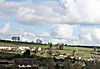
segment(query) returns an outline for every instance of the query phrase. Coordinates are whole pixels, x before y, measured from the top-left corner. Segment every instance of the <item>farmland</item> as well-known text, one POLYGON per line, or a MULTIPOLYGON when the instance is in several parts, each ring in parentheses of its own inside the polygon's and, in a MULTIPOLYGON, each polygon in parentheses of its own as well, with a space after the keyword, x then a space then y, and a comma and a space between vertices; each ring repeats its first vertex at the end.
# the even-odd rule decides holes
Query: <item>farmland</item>
MULTIPOLYGON (((79 69, 83 69, 83 67, 87 69, 91 69, 93 68, 100 69, 100 65, 99 67, 100 61, 99 52, 100 49, 96 47, 91 47, 75 46, 76 45, 71 46, 67 45, 68 46, 63 45, 63 48, 59 48, 62 47, 58 44, 55 45, 51 44, 53 45, 47 44, 41 44, 30 42, 32 43, 26 42, 20 42, 4 41, 0 41, 0 60, 2 60, 1 63, 5 63, 12 64, 12 66, 9 65, 7 66, 13 69, 15 69, 17 65, 18 68, 18 66, 14 59, 23 60, 25 60, 29 62, 28 65, 30 64, 30 61, 33 62, 31 66, 35 64, 36 66, 38 67, 40 67, 36 65, 41 65, 41 64, 50 69, 59 69, 59 68, 63 69, 64 66, 65 68, 66 69, 70 69, 74 68, 79 69), (31 50, 26 50, 26 51, 20 48, 28 48, 31 50), (46 62, 49 61, 49 63, 46 62), (43 63, 44 61, 44 65, 43 63), (36 64, 34 63, 38 63, 36 64), (76 64, 78 63, 78 65, 76 64), (79 58, 80 57, 82 58, 79 58), (95 59, 96 58, 98 59, 95 59), (76 66, 77 65, 77 68, 76 66), (52 67, 54 68, 51 68, 52 67)), ((24 62, 19 62, 19 64, 23 65, 27 63, 27 62, 22 61, 24 62)), ((7 65, 2 65, 6 68, 7 65)))
MULTIPOLYGON (((84 57, 89 57, 97 55, 99 55, 99 48, 96 48, 96 50, 94 53, 94 49, 92 46, 91 48, 85 47, 81 47, 77 46, 79 47, 75 46, 64 46, 62 50, 57 49, 60 47, 57 45, 53 45, 52 47, 52 51, 53 53, 58 52, 61 54, 72 54, 73 52, 74 51, 75 51, 74 55, 84 57)), ((5 46, 14 47, 18 47, 22 46, 29 47, 32 49, 33 48, 43 48, 43 49, 47 48, 48 49, 49 48, 48 44, 39 44, 31 43, 23 42, 25 43, 21 42, 12 42, 4 41, 0 41, 0 46, 5 46)), ((21 54, 21 52, 13 52, 9 51, 11 52, 5 51, 4 52, 6 53, 3 53, 3 55, 5 55, 6 54, 8 57, 7 52, 9 54, 21 54)), ((49 55, 45 54, 41 54, 43 55, 37 53, 38 56, 42 56, 46 57, 49 55)), ((44 50, 42 51, 46 52, 49 50, 44 50)), ((2 55, 2 53, 0 53, 0 55, 2 55)), ((1 52, 2 52, 2 51, 1 50, 1 52)), ((32 51, 31 50, 31 52, 32 52, 32 51)), ((11 56, 12 55, 10 55, 10 56, 11 56)))

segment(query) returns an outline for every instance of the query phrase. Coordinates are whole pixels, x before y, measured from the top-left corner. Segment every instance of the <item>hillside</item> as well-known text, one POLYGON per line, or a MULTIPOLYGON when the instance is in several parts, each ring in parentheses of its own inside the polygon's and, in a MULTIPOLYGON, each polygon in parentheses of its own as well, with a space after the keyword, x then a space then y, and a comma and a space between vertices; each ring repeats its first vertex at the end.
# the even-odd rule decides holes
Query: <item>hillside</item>
MULTIPOLYGON (((59 54, 73 54, 73 50, 74 51, 76 52, 74 53, 76 56, 80 56, 87 57, 95 56, 95 54, 98 55, 100 54, 99 51, 99 47, 94 48, 96 49, 95 53, 94 50, 93 46, 80 46, 72 45, 74 46, 70 45, 64 46, 62 50, 59 49, 59 45, 53 45, 52 48, 52 52, 54 53, 59 52, 59 54)), ((38 48, 36 49, 40 48, 45 49, 47 49, 42 51, 47 52, 48 52, 50 47, 46 44, 39 44, 31 42, 20 42, 10 41, 0 40, 0 46, 14 47, 24 47, 22 46, 26 47, 30 47, 30 49, 38 48)), ((19 52, 15 51, 15 52, 10 51, 10 53, 21 54, 21 52, 17 51, 19 52)), ((37 55, 46 57, 49 55, 45 54, 42 54, 42 55, 37 53, 37 55)), ((9 53, 8 51, 7 53, 9 53)), ((6 54, 6 51, 5 52, 6 54)))

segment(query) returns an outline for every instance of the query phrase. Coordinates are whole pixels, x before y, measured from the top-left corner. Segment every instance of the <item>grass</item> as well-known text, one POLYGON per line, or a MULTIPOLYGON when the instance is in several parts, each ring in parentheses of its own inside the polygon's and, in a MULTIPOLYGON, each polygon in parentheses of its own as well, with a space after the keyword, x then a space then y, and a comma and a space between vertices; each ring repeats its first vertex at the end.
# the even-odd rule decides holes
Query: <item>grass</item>
POLYGON ((17 53, 14 53, 6 52, 0 52, 0 59, 4 58, 2 59, 7 58, 7 59, 10 58, 14 57, 17 53))
MULTIPOLYGON (((57 48, 58 46, 53 46, 52 49, 54 49, 53 51, 57 51, 60 52, 61 54, 65 54, 66 53, 66 54, 72 54, 72 51, 75 50, 75 55, 77 55, 77 56, 90 57, 94 55, 92 52, 93 52, 93 48, 85 48, 85 47, 70 47, 70 46, 64 46, 64 50, 57 50, 57 48), (56 49, 56 50, 55 49, 56 49)), ((14 43, 12 42, 12 43, 9 43, 9 42, 0 42, 0 46, 29 46, 30 48, 38 47, 38 48, 41 47, 41 48, 49 48, 49 46, 48 45, 39 45, 39 44, 21 44, 21 43, 14 43)), ((37 55, 40 55, 40 56, 47 56, 47 54, 43 54, 43 55, 37 54, 37 55)), ((15 54, 21 54, 19 52, 12 52, 14 54, 15 53, 15 54)), ((98 51, 97 54, 100 54, 98 51)), ((47 50, 45 50, 45 53, 47 50)), ((2 55, 1 52, 0 55, 2 55)), ((99 50, 99 47, 98 50, 99 50)))

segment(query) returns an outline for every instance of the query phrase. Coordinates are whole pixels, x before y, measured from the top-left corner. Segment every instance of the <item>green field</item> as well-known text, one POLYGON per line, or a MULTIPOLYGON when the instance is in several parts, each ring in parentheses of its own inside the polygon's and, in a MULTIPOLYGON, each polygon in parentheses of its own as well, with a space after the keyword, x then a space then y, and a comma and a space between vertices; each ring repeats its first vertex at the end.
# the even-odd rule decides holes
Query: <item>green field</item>
MULTIPOLYGON (((52 46, 52 52, 58 51, 59 52, 61 53, 59 54, 72 54, 74 49, 75 51, 74 55, 75 54, 77 56, 89 57, 97 55, 99 55, 99 52, 93 52, 94 49, 93 48, 79 47, 74 46, 76 47, 72 46, 74 47, 66 46, 64 46, 63 50, 56 49, 60 47, 58 46, 52 46)), ((11 43, 7 42, 0 42, 0 46, 18 46, 16 47, 21 46, 27 46, 31 48, 37 47, 36 48, 42 47, 40 48, 49 48, 49 46, 45 44, 46 45, 38 44, 32 44, 24 43, 26 44, 22 43, 18 43, 12 42, 11 43)), ((5 53, 0 53, 0 56, 2 56, 2 54, 9 56, 7 55, 7 53, 10 54, 12 55, 9 55, 10 56, 16 54, 22 54, 19 52, 10 52, 8 53, 7 51, 6 55, 5 53)), ((46 54, 41 54, 43 55, 40 54, 36 54, 39 56, 44 56, 45 57, 49 55, 46 54)), ((49 50, 44 50, 44 52, 47 52, 49 50)), ((100 48, 96 49, 99 50, 99 49, 100 48)))

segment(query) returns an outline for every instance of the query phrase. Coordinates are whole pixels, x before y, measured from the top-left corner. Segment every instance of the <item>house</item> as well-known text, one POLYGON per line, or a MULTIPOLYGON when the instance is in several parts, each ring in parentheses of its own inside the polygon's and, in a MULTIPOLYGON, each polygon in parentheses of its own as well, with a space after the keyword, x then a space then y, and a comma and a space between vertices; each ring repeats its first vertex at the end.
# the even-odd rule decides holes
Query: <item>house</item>
MULTIPOLYGON (((40 69, 48 69, 49 68, 46 62, 42 62, 37 59, 39 58, 14 58, 14 62, 16 67, 21 68, 35 68, 33 67, 40 69)), ((45 61, 45 60, 44 59, 44 61, 45 61)))

